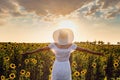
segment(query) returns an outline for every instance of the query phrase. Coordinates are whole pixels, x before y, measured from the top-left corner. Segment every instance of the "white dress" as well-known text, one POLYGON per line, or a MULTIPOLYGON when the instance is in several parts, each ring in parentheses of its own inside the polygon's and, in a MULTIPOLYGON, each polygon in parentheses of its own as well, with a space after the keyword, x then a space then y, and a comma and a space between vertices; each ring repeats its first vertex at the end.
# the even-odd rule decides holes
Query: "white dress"
POLYGON ((52 74, 52 80, 72 80, 71 73, 71 69, 69 60, 70 54, 70 53, 74 51, 77 47, 75 44, 72 44, 69 48, 65 49, 58 48, 54 43, 52 43, 49 45, 49 49, 50 47, 51 49, 55 55, 55 57, 56 57, 53 65, 52 74))

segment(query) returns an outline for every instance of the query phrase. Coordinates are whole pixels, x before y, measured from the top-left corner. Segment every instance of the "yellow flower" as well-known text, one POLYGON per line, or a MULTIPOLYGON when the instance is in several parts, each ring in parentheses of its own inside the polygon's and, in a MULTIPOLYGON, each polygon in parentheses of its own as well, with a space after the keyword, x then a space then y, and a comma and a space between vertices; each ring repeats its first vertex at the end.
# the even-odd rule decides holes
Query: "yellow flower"
POLYGON ((120 61, 120 56, 118 58, 120 61))
POLYGON ((102 62, 103 60, 103 62, 107 60, 106 57, 102 57, 101 60, 102 62))
POLYGON ((73 68, 74 67, 78 66, 77 65, 77 64, 74 60, 72 63, 73 68))
POLYGON ((19 68, 21 65, 22 64, 18 64, 19 68))
POLYGON ((5 80, 5 76, 3 74, 1 77, 1 80, 5 80))
POLYGON ((19 54, 22 54, 24 52, 21 50, 20 49, 19 54))
POLYGON ((107 67, 107 65, 104 65, 103 68, 104 71, 107 67))
POLYGON ((25 77, 30 77, 30 72, 28 70, 25 75, 25 77))
POLYGON ((81 74, 77 71, 75 71, 73 75, 77 77, 81 74))
POLYGON ((11 63, 10 66, 10 68, 15 69, 16 67, 14 63, 11 63))
POLYGON ((113 65, 115 68, 119 66, 119 64, 118 63, 114 63, 113 65))
POLYGON ((52 65, 49 69, 50 72, 52 72, 52 65))
POLYGON ((119 78, 118 76, 116 80, 120 80, 120 76, 119 78))
POLYGON ((25 74, 25 70, 23 68, 20 72, 21 75, 24 75, 25 74))
POLYGON ((24 63, 25 61, 25 64, 27 64, 29 63, 29 59, 25 59, 24 63))
POLYGON ((18 45, 16 45, 15 48, 18 48, 18 45))
POLYGON ((119 61, 120 60, 116 59, 115 58, 114 63, 119 63, 119 61))
POLYGON ((52 75, 49 75, 49 80, 51 80, 52 75))
POLYGON ((17 76, 13 73, 11 73, 9 76, 10 79, 13 79, 17 76))
POLYGON ((43 66, 44 62, 45 61, 40 61, 40 65, 41 63, 43 66))
POLYGON ((6 61, 9 61, 10 60, 9 56, 8 56, 4 57, 5 62, 6 61))
POLYGON ((43 65, 38 65, 38 68, 43 68, 43 65))
POLYGON ((35 65, 37 62, 37 60, 33 58, 31 60, 35 65))
POLYGON ((86 74, 87 70, 85 69, 81 71, 81 74, 84 75, 86 74))
POLYGON ((53 55, 51 58, 54 62, 55 58, 53 55))
POLYGON ((92 66, 94 68, 96 68, 96 63, 93 63, 92 66))
POLYGON ((107 80, 107 76, 105 76, 104 80, 107 80))

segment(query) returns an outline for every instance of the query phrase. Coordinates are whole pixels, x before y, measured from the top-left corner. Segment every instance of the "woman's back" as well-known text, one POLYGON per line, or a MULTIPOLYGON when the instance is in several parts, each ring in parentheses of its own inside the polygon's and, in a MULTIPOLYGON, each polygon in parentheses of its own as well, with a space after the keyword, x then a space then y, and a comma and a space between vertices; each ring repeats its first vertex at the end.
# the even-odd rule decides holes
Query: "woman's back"
POLYGON ((70 54, 71 52, 77 48, 78 47, 74 44, 73 44, 67 48, 62 48, 56 47, 58 46, 54 43, 51 43, 49 46, 49 47, 55 55, 55 57, 56 57, 53 65, 52 74, 52 80, 72 80, 71 73, 71 69, 69 60, 70 54))
POLYGON ((49 46, 55 55, 57 61, 61 62, 66 61, 68 61, 70 56, 70 53, 74 50, 75 50, 77 46, 74 44, 73 44, 68 48, 59 48, 54 44, 56 43, 51 43, 49 46))

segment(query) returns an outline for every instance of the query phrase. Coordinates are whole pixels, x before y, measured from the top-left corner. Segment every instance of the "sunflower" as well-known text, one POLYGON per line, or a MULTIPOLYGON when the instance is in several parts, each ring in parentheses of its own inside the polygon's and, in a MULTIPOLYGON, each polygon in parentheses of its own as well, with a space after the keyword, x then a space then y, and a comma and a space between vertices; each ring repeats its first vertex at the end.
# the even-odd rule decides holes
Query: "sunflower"
POLYGON ((81 74, 77 71, 75 71, 73 75, 77 77, 81 74))
POLYGON ((10 60, 9 56, 5 56, 7 57, 4 57, 4 61, 9 61, 10 60))
POLYGON ((106 57, 102 57, 101 60, 102 62, 103 60, 103 62, 107 60, 106 57))
POLYGON ((115 58, 114 63, 119 63, 119 61, 120 60, 116 59, 115 58))
POLYGON ((9 76, 10 79, 13 79, 17 76, 13 73, 11 73, 9 76))
POLYGON ((51 58, 54 62, 55 58, 53 55, 51 58))
POLYGON ((104 71, 107 67, 107 65, 104 65, 103 68, 104 71))
POLYGON ((81 74, 84 75, 86 74, 87 70, 85 69, 81 71, 81 74))
POLYGON ((50 61, 50 64, 53 64, 53 61, 50 61))
POLYGON ((118 76, 116 80, 120 80, 120 76, 119 78, 118 76))
POLYGON ((23 68, 20 72, 21 75, 24 75, 25 74, 25 70, 23 68))
POLYGON ((24 63, 25 61, 25 64, 27 64, 29 63, 29 59, 25 59, 24 63))
POLYGON ((16 45, 15 48, 18 48, 18 45, 16 45))
POLYGON ((114 63, 113 65, 116 69, 119 65, 118 63, 114 63))
POLYGON ((41 63, 43 66, 44 62, 45 61, 40 61, 40 65, 41 63))
POLYGON ((49 75, 49 80, 51 80, 52 75, 49 75))
POLYGON ((28 70, 25 75, 26 79, 28 77, 30 77, 30 72, 28 70))
POLYGON ((10 68, 15 69, 16 67, 17 66, 13 63, 11 63, 10 66, 10 68))
POLYGON ((38 65, 38 68, 43 68, 43 65, 38 65))
POLYGON ((4 49, 2 48, 0 48, 1 51, 4 51, 4 49))
POLYGON ((19 68, 21 65, 22 64, 18 64, 19 68))
POLYGON ((34 58, 33 58, 30 60, 34 63, 32 64, 36 64, 37 62, 38 61, 34 58))
MULTIPOLYGON (((105 76, 104 80, 107 80, 107 76, 105 76)), ((114 80, 114 79, 113 78, 113 80, 114 80)))
POLYGON ((20 49, 19 54, 22 54, 24 52, 21 50, 20 49))
POLYGON ((52 65, 49 69, 50 72, 52 72, 52 65))
POLYGON ((120 56, 118 58, 120 61, 120 56))
POLYGON ((92 66, 94 68, 96 68, 96 63, 93 63, 92 66))
POLYGON ((77 65, 77 64, 74 60, 72 63, 73 68, 74 67, 78 66, 77 65))
POLYGON ((1 80, 5 80, 5 76, 3 74, 1 77, 1 80))

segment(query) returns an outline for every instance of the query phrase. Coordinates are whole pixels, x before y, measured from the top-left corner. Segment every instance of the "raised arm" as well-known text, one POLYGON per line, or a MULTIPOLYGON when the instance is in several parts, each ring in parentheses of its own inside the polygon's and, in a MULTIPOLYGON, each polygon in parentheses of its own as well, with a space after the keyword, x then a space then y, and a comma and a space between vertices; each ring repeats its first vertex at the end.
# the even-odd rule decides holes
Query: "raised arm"
POLYGON ((23 56, 25 54, 31 54, 36 53, 40 51, 49 50, 50 49, 47 45, 46 47, 40 48, 37 49, 32 51, 28 51, 24 53, 23 52, 23 56))
POLYGON ((77 47, 76 50, 86 52, 97 55, 103 56, 104 54, 99 52, 95 52, 90 50, 79 47, 77 47))

